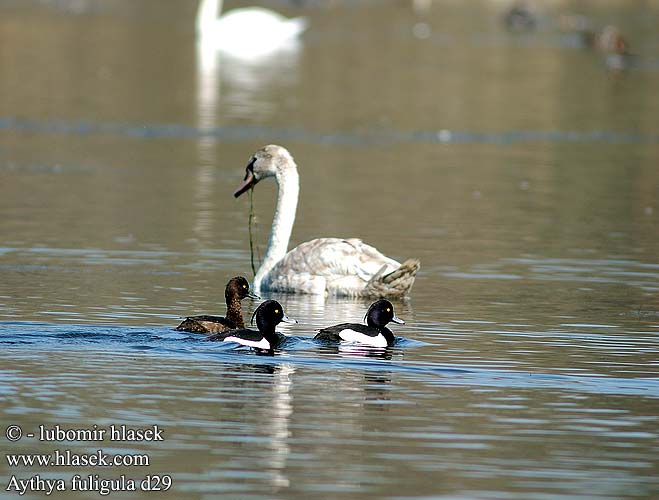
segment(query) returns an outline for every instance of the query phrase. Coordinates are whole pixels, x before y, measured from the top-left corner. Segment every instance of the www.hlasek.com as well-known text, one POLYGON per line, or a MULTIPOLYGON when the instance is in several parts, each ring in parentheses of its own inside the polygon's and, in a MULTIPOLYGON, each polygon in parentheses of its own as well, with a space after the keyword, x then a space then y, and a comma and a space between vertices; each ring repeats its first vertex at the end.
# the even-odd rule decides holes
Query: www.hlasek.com
MULTIPOLYGON (((94 491, 103 496, 120 491, 168 491, 172 485, 172 478, 169 474, 144 475, 135 479, 122 474, 117 477, 102 477, 98 474, 75 474, 68 478, 46 478, 36 474, 29 477, 20 477, 12 474, 4 490, 22 496, 29 492, 40 492, 50 495, 56 492, 94 491)), ((153 442, 164 441, 164 430, 155 425, 145 428, 132 428, 125 425, 113 425, 105 427, 95 425, 89 428, 67 429, 57 425, 51 427, 39 425, 37 431, 24 433, 23 428, 18 425, 9 425, 5 431, 5 436, 8 441, 15 442, 25 439, 31 439, 35 441, 53 443, 126 442, 153 442)), ((5 457, 9 468, 50 467, 147 467, 151 465, 149 454, 106 454, 101 448, 93 453, 75 453, 68 449, 57 448, 50 453, 7 453, 5 457)))

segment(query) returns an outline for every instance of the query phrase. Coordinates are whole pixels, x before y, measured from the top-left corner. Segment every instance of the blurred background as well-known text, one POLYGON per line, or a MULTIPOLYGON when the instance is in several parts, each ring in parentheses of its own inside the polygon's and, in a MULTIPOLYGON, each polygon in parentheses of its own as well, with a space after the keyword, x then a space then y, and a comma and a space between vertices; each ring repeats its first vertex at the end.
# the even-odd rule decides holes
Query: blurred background
MULTIPOLYGON (((155 298, 166 309, 202 287, 204 298, 218 273, 221 287, 232 273, 247 273, 247 201, 231 197, 252 151, 269 142, 288 147, 300 166, 302 190, 292 245, 316 236, 359 236, 394 258, 419 257, 424 264, 417 288, 442 294, 442 273, 534 255, 544 258, 618 256, 656 263, 657 241, 659 39, 657 6, 653 2, 623 1, 571 2, 439 1, 265 1, 259 4, 288 16, 305 16, 309 27, 297 42, 261 58, 243 59, 197 43, 195 29, 198 2, 174 0, 3 0, 0 4, 0 191, 0 233, 10 266, 67 258, 91 261, 93 291, 83 298, 101 307, 125 291, 125 282, 116 283, 114 272, 127 271, 128 281, 165 259, 167 272, 184 271, 158 285, 150 279, 128 288, 181 285, 189 290, 155 298), (607 65, 610 52, 591 40, 613 25, 625 38, 630 55, 620 68, 607 65), (221 261, 200 262, 199 251, 221 261)), ((70 273, 56 277, 51 269, 31 279, 5 272, 11 301, 6 312, 32 318, 41 306, 16 297, 31 295, 33 286, 44 286, 47 301, 79 304, 80 284, 70 273)), ((267 238, 274 204, 274 185, 260 186, 255 199, 262 248, 267 238)), ((226 0, 224 12, 246 4, 226 0)))
MULTIPOLYGON (((320 492, 335 498, 561 498, 578 494, 593 498, 657 498, 657 347, 659 292, 659 2, 652 0, 466 0, 265 0, 249 3, 307 20, 306 30, 296 39, 248 57, 202 39, 195 26, 199 3, 193 0, 0 0, 0 327, 5 354, 0 364, 8 400, 3 421, 23 414, 31 422, 164 424, 172 436, 156 460, 161 471, 187 471, 174 478, 179 497, 206 499, 225 491, 244 498, 305 497, 320 492), (299 165, 301 192, 291 245, 322 236, 358 237, 395 259, 419 258, 422 266, 410 299, 396 303, 397 314, 408 322, 395 332, 410 341, 385 360, 360 358, 358 353, 318 353, 306 344, 265 364, 251 354, 212 349, 171 331, 184 314, 222 313, 226 280, 241 273, 251 279, 247 197, 233 198, 252 152, 270 142, 288 147, 299 165), (311 431, 308 421, 325 425, 322 436, 311 431), (101 397, 113 379, 112 404, 101 397), (262 430, 262 418, 274 421, 271 434, 262 430), (265 466, 263 477, 244 472, 265 466)), ((287 332, 309 338, 315 329, 342 321, 360 321, 369 302, 282 296, 287 313, 301 322, 287 332)), ((255 191, 256 239, 263 255, 276 197, 275 182, 262 182, 255 191)), ((225 0, 223 14, 247 2, 225 0)), ((262 35, 246 26, 247 39, 262 35)))

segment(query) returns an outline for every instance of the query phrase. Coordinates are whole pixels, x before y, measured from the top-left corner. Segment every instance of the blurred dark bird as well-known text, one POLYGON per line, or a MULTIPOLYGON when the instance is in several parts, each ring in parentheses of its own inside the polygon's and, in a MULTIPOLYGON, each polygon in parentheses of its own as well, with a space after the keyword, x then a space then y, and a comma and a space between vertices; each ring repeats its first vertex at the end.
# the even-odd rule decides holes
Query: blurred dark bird
POLYGON ((619 28, 613 25, 609 25, 605 27, 600 31, 594 30, 590 21, 587 17, 577 14, 560 15, 559 22, 559 27, 561 31, 575 34, 578 38, 578 42, 580 46, 597 50, 604 55, 606 67, 611 70, 616 71, 628 69, 632 64, 634 60, 634 56, 629 50, 629 44, 619 28))
POLYGON ((503 17, 503 22, 506 28, 511 31, 521 32, 524 31, 533 31, 537 26, 537 20, 535 16, 529 8, 524 2, 518 2, 510 7, 503 17))
POLYGON ((608 69, 615 71, 619 71, 629 69, 633 63, 634 57, 630 52, 628 43, 617 26, 609 25, 602 30, 595 39, 595 47, 603 53, 605 57, 605 63, 608 69))

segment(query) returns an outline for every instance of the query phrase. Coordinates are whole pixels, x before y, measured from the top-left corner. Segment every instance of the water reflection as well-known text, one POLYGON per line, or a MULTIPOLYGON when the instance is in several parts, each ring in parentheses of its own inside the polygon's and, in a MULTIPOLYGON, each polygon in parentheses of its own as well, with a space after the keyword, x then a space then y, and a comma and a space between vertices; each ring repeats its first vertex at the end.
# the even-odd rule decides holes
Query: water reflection
POLYGON ((223 63, 222 81, 227 90, 224 97, 227 107, 227 115, 234 118, 247 118, 258 121, 265 119, 275 113, 278 103, 277 99, 273 99, 273 94, 291 98, 290 92, 296 85, 299 77, 298 70, 301 46, 299 42, 292 45, 278 50, 267 59, 250 61, 246 61, 226 55, 222 55, 223 63))
POLYGON ((365 346, 352 343, 343 343, 329 344, 325 344, 317 348, 317 352, 320 354, 329 354, 341 356, 343 358, 348 359, 369 358, 373 359, 392 360, 394 351, 390 348, 385 348, 365 346))
POLYGON ((197 142, 199 162, 195 178, 195 203, 197 214, 194 230, 199 237, 207 240, 212 236, 211 229, 213 220, 212 179, 219 160, 217 156, 217 129, 221 125, 220 108, 222 104, 224 119, 243 119, 261 121, 276 112, 277 100, 272 98, 272 94, 277 92, 288 95, 297 82, 301 43, 299 39, 293 39, 269 53, 267 57, 244 59, 223 52, 201 36, 196 43, 196 119, 198 134, 197 142))
MULTIPOLYGON (((255 401, 245 401, 233 417, 248 424, 240 434, 243 438, 248 437, 262 444, 263 453, 259 458, 260 466, 264 470, 272 492, 277 492, 291 485, 286 471, 287 461, 290 454, 291 418, 293 411, 293 398, 292 394, 294 377, 296 369, 292 363, 264 363, 260 364, 244 363, 227 365, 218 376, 217 384, 225 390, 234 391, 238 388, 247 394, 251 392, 255 401)), ((218 419, 225 418, 224 408, 220 408, 218 419)), ((256 473, 257 471, 241 470, 243 474, 256 473)))
POLYGON ((201 38, 196 42, 197 64, 197 122, 200 129, 207 132, 213 129, 218 123, 218 114, 221 94, 223 106, 226 110, 226 116, 232 118, 245 118, 251 121, 258 121, 271 115, 276 109, 277 101, 271 97, 274 93, 286 94, 297 84, 302 45, 300 39, 293 39, 285 45, 278 47, 265 57, 256 57, 245 59, 222 52, 214 45, 201 38))
POLYGON ((220 84, 219 77, 220 65, 219 54, 211 45, 205 45, 198 41, 196 47, 197 76, 196 89, 197 128, 200 132, 197 140, 198 154, 198 164, 195 177, 194 190, 194 198, 197 211, 195 220, 194 231, 201 239, 209 239, 212 235, 211 231, 213 218, 212 189, 212 180, 217 161, 215 153, 215 140, 211 133, 216 124, 217 108, 220 96, 220 84))
POLYGON ((273 383, 272 387, 273 403, 269 410, 269 415, 267 420, 270 431, 270 438, 268 445, 271 451, 271 456, 268 461, 272 475, 272 484, 275 491, 290 485, 289 479, 285 472, 287 459, 290 453, 288 442, 290 435, 290 419, 293 412, 291 391, 295 366, 289 363, 278 364, 273 377, 273 383))

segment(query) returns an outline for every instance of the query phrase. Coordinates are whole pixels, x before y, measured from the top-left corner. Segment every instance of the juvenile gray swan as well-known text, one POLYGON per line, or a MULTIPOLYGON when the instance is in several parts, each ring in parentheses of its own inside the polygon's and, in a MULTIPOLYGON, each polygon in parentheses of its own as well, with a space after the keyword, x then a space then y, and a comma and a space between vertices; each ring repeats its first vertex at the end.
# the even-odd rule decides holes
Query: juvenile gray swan
POLYGON ((409 294, 420 266, 419 259, 410 259, 401 264, 358 239, 320 238, 308 241, 287 252, 289 242, 295 218, 299 191, 299 179, 297 167, 292 156, 285 148, 275 145, 269 145, 257 151, 249 160, 243 182, 233 195, 237 197, 254 187, 260 180, 273 176, 278 185, 278 198, 266 253, 263 261, 255 276, 253 285, 256 291, 265 290, 293 293, 319 294, 343 296, 403 296, 409 294))

